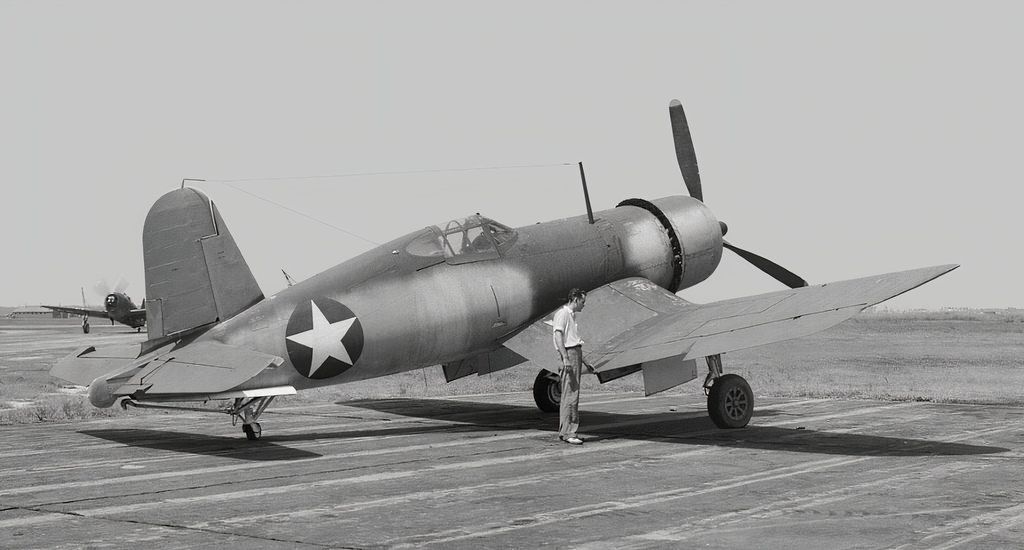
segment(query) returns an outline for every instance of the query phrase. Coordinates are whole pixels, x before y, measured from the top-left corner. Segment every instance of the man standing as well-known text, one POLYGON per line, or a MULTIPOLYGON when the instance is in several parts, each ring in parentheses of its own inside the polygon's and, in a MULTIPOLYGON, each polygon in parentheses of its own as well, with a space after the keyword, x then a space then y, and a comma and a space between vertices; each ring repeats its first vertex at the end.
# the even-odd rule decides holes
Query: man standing
POLYGON ((575 314, 583 309, 587 293, 575 288, 569 292, 569 302, 555 313, 553 321, 553 338, 555 347, 561 357, 562 365, 560 374, 561 384, 559 439, 570 444, 582 446, 583 440, 576 435, 579 424, 579 414, 578 409, 579 391, 582 363, 582 341, 579 337, 575 314))

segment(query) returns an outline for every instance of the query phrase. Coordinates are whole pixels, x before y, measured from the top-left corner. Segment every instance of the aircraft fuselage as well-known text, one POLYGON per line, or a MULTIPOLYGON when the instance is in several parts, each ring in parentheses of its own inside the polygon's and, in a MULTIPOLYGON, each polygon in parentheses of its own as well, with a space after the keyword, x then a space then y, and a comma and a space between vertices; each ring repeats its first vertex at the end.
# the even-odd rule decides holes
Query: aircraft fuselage
POLYGON ((146 319, 145 313, 134 313, 138 309, 134 303, 127 295, 122 292, 112 292, 105 297, 104 305, 108 318, 114 321, 136 328, 144 326, 146 319))
POLYGON ((372 378, 454 361, 495 349, 502 341, 562 304, 570 288, 592 289, 624 277, 641 276, 675 292, 706 279, 718 265, 722 250, 721 230, 716 217, 698 200, 679 196, 596 212, 594 225, 582 216, 517 228, 514 240, 498 247, 497 256, 477 260, 445 256, 432 249, 425 255, 421 245, 436 236, 430 228, 393 240, 266 299, 205 333, 200 339, 210 339, 286 358, 283 366, 265 371, 245 384, 241 389, 287 385, 300 389, 372 378), (342 341, 342 346, 316 340, 319 334, 342 341))

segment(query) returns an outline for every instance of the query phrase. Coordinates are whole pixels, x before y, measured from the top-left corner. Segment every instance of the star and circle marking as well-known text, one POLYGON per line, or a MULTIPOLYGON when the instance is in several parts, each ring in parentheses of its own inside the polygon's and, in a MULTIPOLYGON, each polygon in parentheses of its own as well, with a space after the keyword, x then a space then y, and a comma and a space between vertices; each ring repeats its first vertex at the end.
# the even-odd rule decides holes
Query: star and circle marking
POLYGON ((295 369, 306 378, 321 379, 336 376, 349 369, 358 361, 363 345, 363 333, 361 324, 358 318, 349 308, 338 302, 328 298, 320 297, 307 300, 301 303, 293 310, 286 329, 286 347, 291 361, 295 369))

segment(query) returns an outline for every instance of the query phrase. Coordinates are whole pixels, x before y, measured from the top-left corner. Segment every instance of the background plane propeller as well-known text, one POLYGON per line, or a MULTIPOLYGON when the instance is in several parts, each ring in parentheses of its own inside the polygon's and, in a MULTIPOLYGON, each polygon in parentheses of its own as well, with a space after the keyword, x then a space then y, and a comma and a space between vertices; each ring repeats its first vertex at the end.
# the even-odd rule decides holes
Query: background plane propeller
MULTIPOLYGON (((670 102, 669 111, 674 142, 677 159, 684 182, 690 196, 704 203, 704 201, 698 166, 692 140, 682 104, 678 99, 674 99, 670 102)), ((791 288, 803 287, 809 285, 804 279, 778 264, 764 257, 731 244, 723 239, 723 246, 736 254, 768 275, 791 288)), ((724 222, 720 222, 723 237, 727 233, 728 227, 724 222)))
POLYGON ((123 294, 129 285, 129 282, 122 276, 118 277, 118 278, 113 286, 111 286, 107 279, 101 279, 94 284, 92 288, 97 295, 104 298, 112 293, 123 294))

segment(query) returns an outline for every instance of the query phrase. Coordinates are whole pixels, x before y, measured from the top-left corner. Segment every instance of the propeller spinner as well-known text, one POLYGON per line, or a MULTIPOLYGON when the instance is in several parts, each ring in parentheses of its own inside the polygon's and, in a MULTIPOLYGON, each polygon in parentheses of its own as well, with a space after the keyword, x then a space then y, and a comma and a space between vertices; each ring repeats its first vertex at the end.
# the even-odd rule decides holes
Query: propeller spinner
MULTIPOLYGON (((698 166, 692 140, 682 104, 679 100, 673 99, 669 106, 669 112, 677 159, 684 182, 690 196, 700 201, 704 202, 698 166)), ((808 286, 807 281, 778 264, 759 255, 723 241, 723 246, 735 253, 745 260, 765 273, 791 288, 808 286)), ((720 222, 723 237, 729 228, 724 222, 720 222)))

